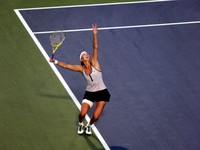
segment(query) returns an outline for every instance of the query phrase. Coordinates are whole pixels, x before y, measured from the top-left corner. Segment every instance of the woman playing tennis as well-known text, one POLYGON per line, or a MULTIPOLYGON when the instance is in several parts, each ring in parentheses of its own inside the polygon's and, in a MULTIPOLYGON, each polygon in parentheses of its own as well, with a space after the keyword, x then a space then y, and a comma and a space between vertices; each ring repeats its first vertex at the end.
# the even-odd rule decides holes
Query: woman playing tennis
POLYGON ((98 47, 97 34, 98 30, 96 24, 92 24, 93 38, 93 54, 91 59, 90 55, 85 51, 81 52, 80 57, 80 59, 81 65, 73 65, 62 62, 52 59, 50 59, 50 61, 59 66, 73 71, 80 72, 85 78, 87 82, 86 92, 85 93, 83 99, 79 116, 78 130, 78 134, 83 134, 85 130, 86 134, 90 135, 92 134, 92 130, 91 125, 97 121, 102 113, 103 110, 106 104, 109 100, 110 99, 110 95, 104 83, 102 78, 102 74, 99 62, 98 61, 98 47), (94 110, 93 115, 89 123, 88 123, 85 127, 83 122, 87 113, 94 103, 96 103, 96 106, 94 110))

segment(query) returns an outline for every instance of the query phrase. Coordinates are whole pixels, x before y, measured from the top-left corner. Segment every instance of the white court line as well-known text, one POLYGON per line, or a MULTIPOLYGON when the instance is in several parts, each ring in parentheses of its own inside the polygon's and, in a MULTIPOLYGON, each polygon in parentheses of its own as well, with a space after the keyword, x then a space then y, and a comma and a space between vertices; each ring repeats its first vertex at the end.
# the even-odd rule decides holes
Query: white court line
POLYGON ((28 8, 16 9, 20 11, 21 10, 32 10, 47 9, 54 9, 63 8, 67 8, 82 7, 88 7, 101 6, 116 5, 121 5, 130 4, 134 4, 149 3, 164 2, 173 1, 177 1, 175 0, 148 0, 144 1, 140 1, 126 2, 122 2, 110 3, 94 4, 78 5, 64 6, 48 7, 44 7, 32 8, 28 8))
MULTIPOLYGON (((49 62, 49 57, 48 55, 36 37, 24 19, 20 13, 19 10, 16 9, 14 10, 16 14, 28 32, 32 38, 33 40, 36 44, 43 55, 49 64, 50 66, 53 70, 64 87, 68 93, 71 97, 74 102, 80 111, 81 107, 81 105, 69 87, 60 73, 57 69, 54 64, 49 62)), ((109 146, 107 144, 98 130, 95 125, 92 125, 92 128, 94 132, 105 149, 106 150, 110 150, 109 146)), ((88 115, 87 114, 85 119, 87 120, 88 123, 90 120, 90 119, 88 115)))
MULTIPOLYGON (((138 28, 154 27, 170 26, 181 25, 195 24, 199 24, 200 22, 200 21, 189 21, 187 22, 176 22, 170 23, 154 24, 138 25, 129 26, 125 26, 111 27, 106 27, 98 28, 98 30, 107 30, 122 29, 138 28)), ((75 32, 88 31, 92 30, 91 28, 87 28, 85 29, 81 29, 65 30, 60 30, 58 31, 65 32, 75 32)), ((32 32, 35 34, 42 34, 53 33, 56 31, 45 31, 41 32, 32 32)))

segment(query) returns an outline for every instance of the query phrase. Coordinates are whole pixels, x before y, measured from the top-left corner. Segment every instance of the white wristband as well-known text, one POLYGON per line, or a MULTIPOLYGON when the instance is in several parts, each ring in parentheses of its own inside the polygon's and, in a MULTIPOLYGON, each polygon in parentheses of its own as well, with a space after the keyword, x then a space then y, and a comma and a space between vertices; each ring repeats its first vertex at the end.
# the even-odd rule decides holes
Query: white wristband
POLYGON ((57 66, 58 62, 57 59, 56 61, 55 59, 54 64, 56 64, 57 66))

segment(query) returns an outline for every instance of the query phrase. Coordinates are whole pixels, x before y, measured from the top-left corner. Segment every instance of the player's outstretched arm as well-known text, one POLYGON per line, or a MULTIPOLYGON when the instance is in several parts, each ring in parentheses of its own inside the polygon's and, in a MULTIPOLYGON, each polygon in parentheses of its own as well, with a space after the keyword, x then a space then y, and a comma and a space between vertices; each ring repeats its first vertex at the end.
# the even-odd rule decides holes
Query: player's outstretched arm
POLYGON ((82 69, 83 69, 81 65, 73 65, 69 64, 59 61, 58 61, 54 59, 50 59, 49 61, 57 65, 66 69, 68 69, 72 71, 81 72, 82 74, 82 69))

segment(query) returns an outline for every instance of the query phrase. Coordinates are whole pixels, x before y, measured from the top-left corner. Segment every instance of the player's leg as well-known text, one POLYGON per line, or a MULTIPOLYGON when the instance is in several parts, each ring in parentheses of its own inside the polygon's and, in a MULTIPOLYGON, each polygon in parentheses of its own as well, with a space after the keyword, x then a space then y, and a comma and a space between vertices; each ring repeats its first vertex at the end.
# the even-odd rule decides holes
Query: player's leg
POLYGON ((81 110, 79 114, 79 118, 78 129, 78 134, 83 134, 84 132, 84 125, 83 121, 84 121, 86 115, 91 107, 92 107, 93 104, 94 103, 88 100, 83 100, 82 103, 81 110))
POLYGON ((86 127, 86 134, 90 134, 88 135, 92 134, 91 127, 92 124, 97 121, 102 113, 104 108, 106 104, 106 102, 104 101, 98 101, 100 102, 96 102, 96 106, 92 117, 89 123, 86 127))

